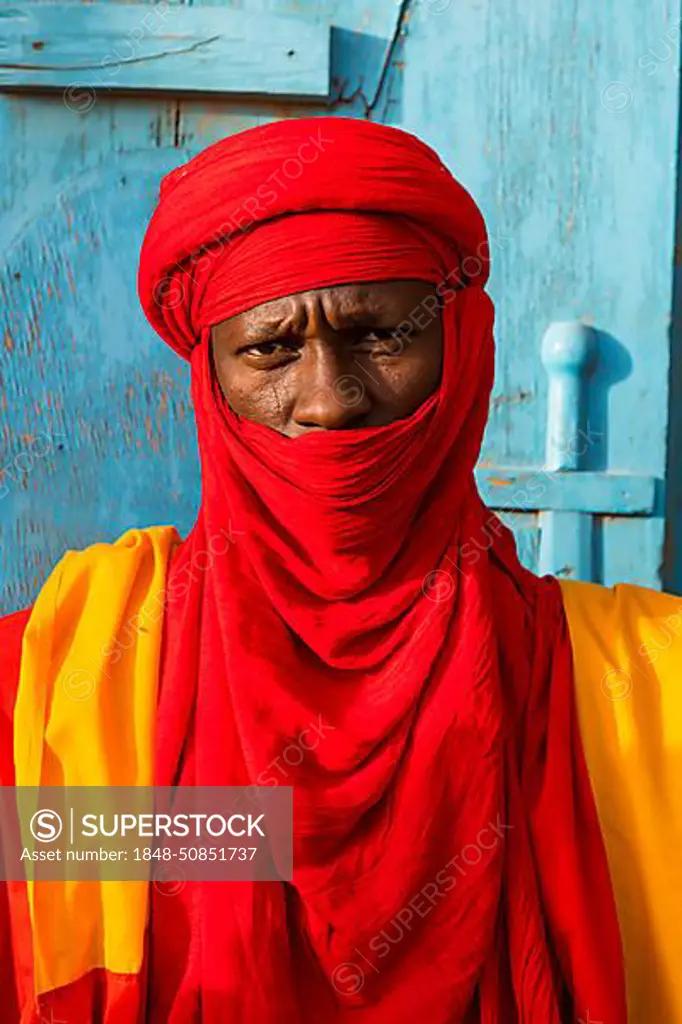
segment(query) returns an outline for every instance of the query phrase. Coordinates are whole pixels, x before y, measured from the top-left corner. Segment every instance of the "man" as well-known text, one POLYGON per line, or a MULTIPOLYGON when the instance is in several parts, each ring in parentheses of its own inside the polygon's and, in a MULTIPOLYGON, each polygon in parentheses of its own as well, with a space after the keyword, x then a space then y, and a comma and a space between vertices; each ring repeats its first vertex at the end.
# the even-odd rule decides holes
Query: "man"
MULTIPOLYGON (((6 785, 292 785, 295 795, 293 883, 189 883, 171 897, 156 886, 7 887, 4 929, 13 954, 3 965, 8 1020, 224 1022, 411 1022, 418 1016, 431 1024, 673 1020, 682 1003, 669 971, 674 913, 641 883, 637 829, 621 818, 643 803, 623 761, 613 703, 594 696, 604 672, 638 657, 636 633, 645 618, 670 613, 672 599, 629 588, 631 596, 536 578, 519 565, 511 535, 481 503, 472 480, 488 410, 493 371, 492 306, 484 291, 489 256, 482 214, 430 149, 404 132, 363 121, 323 118, 266 125, 219 142, 165 178, 141 254, 139 289, 146 315, 164 340, 190 362, 204 489, 197 523, 184 542, 169 527, 130 532, 117 543, 68 554, 46 583, 32 611, 5 619, 1 638, 3 706, 0 781, 6 785), (298 177, 282 178, 281 167, 321 132, 326 143, 298 177), (623 780, 624 807, 608 817, 613 780, 623 780), (640 947, 654 948, 655 982, 641 966, 640 947), (606 640, 620 630, 629 634, 612 658, 606 640), (86 686, 88 700, 73 700, 75 686, 86 686)), ((666 778, 665 745, 658 739, 657 770, 666 778)))

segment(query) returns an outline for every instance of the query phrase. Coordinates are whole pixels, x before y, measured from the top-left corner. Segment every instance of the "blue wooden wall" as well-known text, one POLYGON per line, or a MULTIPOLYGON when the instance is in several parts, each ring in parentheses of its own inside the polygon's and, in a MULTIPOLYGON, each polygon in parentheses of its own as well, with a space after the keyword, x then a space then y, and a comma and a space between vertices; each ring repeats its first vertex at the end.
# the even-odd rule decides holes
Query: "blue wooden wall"
MULTIPOLYGON (((585 403, 590 442, 581 467, 595 474, 635 474, 655 482, 654 512, 599 514, 591 525, 593 577, 608 583, 623 579, 657 586, 682 587, 682 562, 675 543, 682 507, 678 484, 682 429, 675 414, 677 343, 669 337, 674 295, 680 9, 661 0, 576 0, 571 4, 548 4, 541 0, 325 0, 237 0, 218 4, 64 5, 13 3, 0 8, 0 471, 0 611, 27 605, 63 549, 114 537, 130 526, 170 521, 187 531, 198 506, 198 471, 186 368, 153 336, 136 305, 136 255, 161 174, 211 142, 255 123, 296 115, 334 112, 398 124, 431 142, 483 207, 492 237, 493 267, 490 289, 497 306, 497 380, 481 469, 491 479, 546 465, 547 375, 539 354, 543 334, 552 321, 579 321, 594 328, 598 352, 585 403), (120 57, 147 57, 160 48, 188 51, 164 61, 142 61, 136 71, 120 57), (63 65, 83 67, 67 84, 63 65)), ((532 510, 511 516, 527 564, 538 565, 541 518, 532 510)))

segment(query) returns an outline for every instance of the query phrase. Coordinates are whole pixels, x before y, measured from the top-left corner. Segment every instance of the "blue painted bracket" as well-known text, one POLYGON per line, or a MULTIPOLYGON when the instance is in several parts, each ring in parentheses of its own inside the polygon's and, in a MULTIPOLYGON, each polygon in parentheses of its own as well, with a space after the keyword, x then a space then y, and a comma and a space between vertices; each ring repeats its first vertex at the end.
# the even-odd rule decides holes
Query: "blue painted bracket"
POLYGON ((545 465, 537 469, 489 468, 476 470, 476 480, 482 497, 489 508, 508 513, 539 512, 540 536, 539 572, 585 580, 593 580, 593 517, 597 515, 620 516, 651 516, 655 509, 657 481, 653 476, 585 471, 581 468, 591 441, 589 427, 584 421, 583 411, 586 397, 586 383, 595 366, 597 349, 596 332, 580 322, 558 322, 550 325, 542 341, 542 359, 549 377, 548 416, 545 465))
POLYGON ((0 90, 24 88, 54 90, 140 90, 271 95, 294 98, 327 98, 330 90, 330 26, 297 16, 262 15, 255 19, 252 13, 211 6, 193 8, 168 4, 72 4, 24 3, 0 10, 0 90))
POLYGON ((551 471, 546 466, 536 469, 487 468, 476 470, 476 480, 480 494, 488 507, 507 512, 573 512, 585 515, 648 516, 654 512, 656 484, 655 478, 649 476, 594 472, 551 471))

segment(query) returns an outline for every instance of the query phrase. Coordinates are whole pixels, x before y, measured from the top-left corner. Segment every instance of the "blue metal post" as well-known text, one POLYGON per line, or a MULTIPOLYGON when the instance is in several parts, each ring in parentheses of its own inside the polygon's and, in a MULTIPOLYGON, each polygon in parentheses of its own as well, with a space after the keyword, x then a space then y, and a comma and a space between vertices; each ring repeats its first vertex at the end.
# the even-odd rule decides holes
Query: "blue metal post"
MULTIPOLYGON (((580 322, 555 322, 549 326, 542 340, 542 360, 549 377, 548 411, 545 471, 580 471, 588 439, 583 416, 586 381, 595 366, 597 346, 595 331, 580 322)), ((540 513, 541 539, 539 565, 540 572, 583 580, 592 579, 592 517, 587 513, 571 511, 549 511, 540 513)))

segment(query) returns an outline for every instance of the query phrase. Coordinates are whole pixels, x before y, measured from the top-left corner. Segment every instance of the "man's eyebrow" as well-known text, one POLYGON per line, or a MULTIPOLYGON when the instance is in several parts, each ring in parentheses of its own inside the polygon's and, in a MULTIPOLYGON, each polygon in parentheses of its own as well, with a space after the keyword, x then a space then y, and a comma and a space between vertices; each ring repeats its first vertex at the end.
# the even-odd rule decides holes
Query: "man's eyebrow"
POLYGON ((260 338, 264 336, 274 336, 291 327, 291 314, 277 313, 274 310, 271 314, 263 313, 259 314, 257 318, 245 318, 242 325, 242 336, 247 339, 260 338))
MULTIPOLYGON (((264 312, 253 318, 245 318, 242 325, 242 335, 247 340, 257 339, 270 336, 274 337, 287 331, 294 332, 295 328, 291 313, 279 313, 273 310, 270 314, 264 312)), ((387 310, 380 307, 358 305, 335 311, 332 320, 341 329, 349 329, 365 326, 379 326, 386 318, 387 310)))

